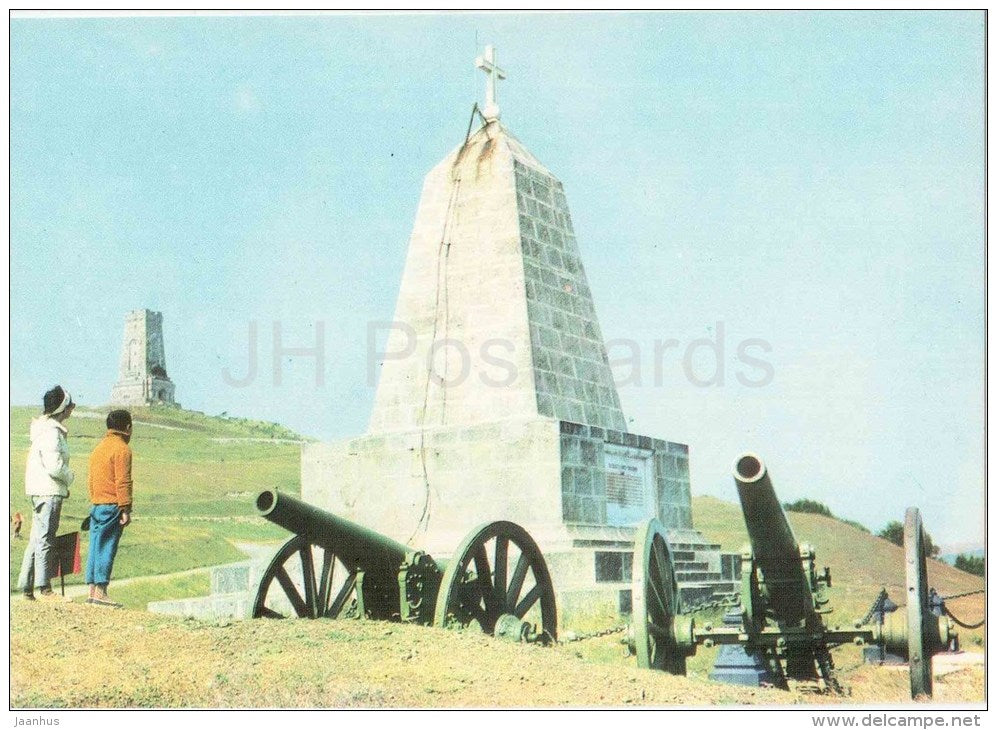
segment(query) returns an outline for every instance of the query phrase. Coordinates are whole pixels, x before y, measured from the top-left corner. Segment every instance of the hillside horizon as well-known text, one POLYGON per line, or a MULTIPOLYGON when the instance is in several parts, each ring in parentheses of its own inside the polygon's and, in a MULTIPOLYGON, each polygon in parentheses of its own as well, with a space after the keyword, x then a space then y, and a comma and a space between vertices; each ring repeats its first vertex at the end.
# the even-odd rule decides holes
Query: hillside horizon
MULTIPOLYGON (((148 601, 204 596, 211 591, 210 566, 245 560, 242 544, 278 546, 291 535, 256 515, 255 490, 274 487, 293 494, 299 489, 300 443, 273 435, 288 433, 279 426, 199 415, 170 408, 135 410, 143 426, 135 443, 136 518, 123 537, 110 592, 127 610, 103 614, 79 603, 64 607, 30 606, 12 598, 12 703, 24 706, 176 706, 192 702, 208 706, 251 706, 263 699, 268 705, 355 706, 523 703, 522 682, 527 673, 541 690, 530 702, 605 704, 759 703, 846 701, 839 698, 740 689, 705 681, 716 649, 701 649, 690 662, 689 678, 642 671, 621 655, 618 634, 548 650, 504 644, 477 633, 441 633, 438 629, 376 622, 246 621, 199 621, 146 613, 148 601), (81 633, 117 637, 101 645, 99 652, 116 653, 122 630, 130 638, 126 665, 95 685, 79 684, 76 657, 48 647, 78 643, 81 633), (491 681, 471 682, 456 667, 492 667, 502 661, 514 683, 497 694, 491 681), (198 681, 176 684, 174 661, 189 662, 174 650, 178 641, 196 643, 202 661, 192 669, 198 681), (286 691, 278 695, 245 690, 273 677, 270 662, 278 656, 286 691), (38 625, 59 609, 73 620, 60 623, 49 644, 38 645, 38 625), (321 656, 320 666, 357 668, 351 680, 331 669, 317 681, 314 661, 321 656), (581 695, 575 685, 550 679, 568 673, 587 688, 581 695), (232 649, 240 640, 252 649, 232 649), (381 670, 385 656, 394 664, 381 670), (385 681, 385 670, 399 681, 385 681)), ((833 577, 830 623, 844 625, 863 616, 883 586, 899 604, 904 595, 903 549, 821 514, 788 513, 797 540, 815 544, 818 568, 830 566, 833 577)), ((835 649, 843 680, 855 692, 848 701, 905 701, 907 686, 904 674, 861 665, 856 646, 835 649)), ((694 526, 725 549, 738 552, 747 535, 739 507, 714 496, 693 497, 694 526)), ((11 408, 11 505, 23 505, 23 474, 29 409, 11 408)), ((105 431, 100 418, 83 415, 70 431, 71 465, 85 484, 86 456, 105 431)), ((976 701, 983 696, 982 669, 977 666, 938 681, 936 701, 976 701)), ((981 590, 984 581, 932 559, 928 561, 929 583, 944 596, 981 590)), ((84 492, 75 491, 63 509, 63 532, 74 529, 89 506, 84 492)), ((952 612, 967 621, 977 621, 984 610, 983 594, 949 601, 952 612)), ((978 653, 985 647, 983 630, 959 631, 963 648, 978 653)), ((11 540, 11 585, 25 540, 11 540)), ((566 628, 585 631, 618 623, 619 617, 604 617, 605 625, 566 628)), ((81 582, 80 574, 67 577, 67 587, 81 582)))
MULTIPOLYGON (((255 435, 268 432, 275 438, 305 441, 321 441, 319 437, 291 429, 278 421, 236 415, 225 411, 215 414, 183 407, 158 405, 154 406, 126 406, 138 423, 145 418, 152 418, 154 424, 169 425, 171 415, 178 416, 177 425, 190 427, 200 419, 207 419, 202 425, 215 421, 226 426, 222 429, 235 428, 240 436, 255 435), (194 417, 193 423, 181 413, 194 417)), ((980 541, 948 542, 934 540, 939 549, 938 559, 951 564, 959 553, 985 557, 986 544, 980 541)), ((94 418, 95 412, 111 408, 111 404, 94 404, 78 403, 75 418, 94 418)), ((691 485, 693 498, 712 497, 721 502, 737 506, 737 498, 731 481, 731 498, 726 498, 704 491, 697 493, 695 482, 691 485)), ((10 404, 11 409, 30 409, 36 412, 32 415, 41 415, 39 405, 10 404)), ((873 525, 857 521, 875 536, 885 525, 873 525)), ((930 518, 922 509, 925 528, 934 539, 930 518)), ((851 520, 835 513, 831 519, 843 525, 848 525, 851 520)), ((893 519, 903 522, 903 508, 893 519)), ((818 497, 805 495, 801 498, 822 502, 818 497)), ((780 486, 776 484, 777 495, 780 486)))

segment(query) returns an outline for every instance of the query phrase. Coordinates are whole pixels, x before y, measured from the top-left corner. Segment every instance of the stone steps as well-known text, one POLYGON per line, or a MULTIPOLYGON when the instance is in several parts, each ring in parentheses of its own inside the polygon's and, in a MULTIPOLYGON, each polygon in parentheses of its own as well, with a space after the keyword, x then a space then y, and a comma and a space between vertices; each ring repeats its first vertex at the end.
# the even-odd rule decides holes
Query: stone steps
POLYGON ((211 594, 207 596, 151 602, 147 606, 148 612, 169 615, 173 615, 203 619, 216 619, 220 618, 241 619, 250 617, 257 587, 270 558, 266 556, 214 567, 211 571, 211 594))

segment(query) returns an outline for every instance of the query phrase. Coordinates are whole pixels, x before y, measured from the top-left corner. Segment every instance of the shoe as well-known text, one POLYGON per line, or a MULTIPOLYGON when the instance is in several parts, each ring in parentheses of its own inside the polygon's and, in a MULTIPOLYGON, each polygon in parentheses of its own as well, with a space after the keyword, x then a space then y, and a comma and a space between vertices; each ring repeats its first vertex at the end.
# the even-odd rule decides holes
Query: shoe
POLYGON ((46 592, 42 591, 37 595, 37 600, 44 602, 57 603, 66 603, 71 602, 71 598, 58 594, 53 591, 46 592))
POLYGON ((27 592, 27 591, 22 593, 23 599, 26 601, 34 601, 35 599, 33 592, 27 592))
POLYGON ((98 606, 114 608, 123 608, 123 604, 115 602, 105 598, 89 598, 87 603, 98 606))

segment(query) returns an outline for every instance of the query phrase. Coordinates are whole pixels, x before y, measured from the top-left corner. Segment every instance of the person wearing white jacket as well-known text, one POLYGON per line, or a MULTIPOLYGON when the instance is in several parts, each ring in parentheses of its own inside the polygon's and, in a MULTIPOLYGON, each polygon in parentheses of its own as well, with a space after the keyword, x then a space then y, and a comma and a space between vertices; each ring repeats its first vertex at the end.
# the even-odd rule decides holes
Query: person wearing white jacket
POLYGON ((25 478, 25 490, 32 503, 32 521, 29 539, 22 563, 18 585, 26 599, 33 600, 35 589, 39 591, 39 598, 47 600, 60 600, 52 590, 51 581, 54 571, 54 541, 59 525, 63 500, 69 497, 69 488, 75 477, 69 466, 69 453, 65 423, 75 407, 69 391, 57 386, 44 394, 42 416, 33 420, 30 429, 31 446, 28 454, 25 478))

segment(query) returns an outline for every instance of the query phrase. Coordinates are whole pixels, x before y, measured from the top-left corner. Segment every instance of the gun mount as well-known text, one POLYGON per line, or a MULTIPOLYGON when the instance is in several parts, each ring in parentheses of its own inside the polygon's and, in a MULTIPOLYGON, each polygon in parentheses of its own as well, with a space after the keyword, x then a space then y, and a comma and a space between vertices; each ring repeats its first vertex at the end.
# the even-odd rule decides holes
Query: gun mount
POLYGON ((261 579, 253 604, 253 618, 366 618, 451 626, 477 626, 487 634, 523 641, 556 641, 557 616, 553 587, 547 565, 535 541, 522 527, 507 521, 488 522, 471 532, 449 560, 437 559, 362 526, 272 489, 257 495, 256 506, 259 515, 295 534, 275 555, 261 579))
POLYGON ((734 475, 751 544, 742 553, 741 621, 739 626, 698 625, 691 614, 683 613, 678 596, 672 553, 663 525, 654 518, 638 529, 634 555, 632 648, 641 666, 684 675, 687 657, 694 654, 698 646, 735 644, 762 658, 777 686, 788 688, 787 679, 822 679, 829 690, 838 687, 832 676, 831 647, 849 642, 876 644, 909 658, 911 696, 932 695, 931 656, 945 650, 956 634, 948 618, 937 616, 930 611, 924 533, 918 509, 906 510, 904 540, 907 610, 886 615, 882 623, 860 624, 850 628, 830 627, 824 622, 832 579, 827 568, 819 575, 815 568, 816 556, 812 547, 797 543, 762 460, 752 454, 744 454, 735 462, 734 475))

